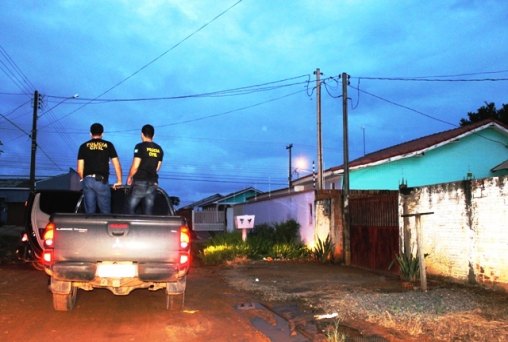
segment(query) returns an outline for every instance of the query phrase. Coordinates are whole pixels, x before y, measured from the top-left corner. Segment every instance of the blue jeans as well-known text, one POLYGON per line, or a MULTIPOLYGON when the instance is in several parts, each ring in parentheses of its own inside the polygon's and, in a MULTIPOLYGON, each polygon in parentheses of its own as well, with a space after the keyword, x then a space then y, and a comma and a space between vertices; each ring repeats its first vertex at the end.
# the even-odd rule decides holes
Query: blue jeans
POLYGON ((153 182, 143 181, 134 181, 131 188, 131 192, 130 196, 128 200, 128 214, 135 214, 136 208, 143 199, 144 214, 151 215, 153 212, 154 203, 156 194, 157 184, 153 182))
POLYGON ((101 213, 107 214, 111 213, 111 192, 109 184, 98 181, 93 177, 84 177, 82 184, 84 196, 84 205, 86 214, 96 213, 96 208, 99 207, 100 214, 101 213))

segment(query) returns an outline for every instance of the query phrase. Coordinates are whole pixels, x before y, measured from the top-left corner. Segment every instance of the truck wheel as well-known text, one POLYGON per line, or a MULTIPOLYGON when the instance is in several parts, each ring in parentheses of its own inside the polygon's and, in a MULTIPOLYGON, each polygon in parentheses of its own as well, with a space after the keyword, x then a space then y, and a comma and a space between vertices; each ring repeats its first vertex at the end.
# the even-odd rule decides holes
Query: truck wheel
POLYGON ((71 286, 71 290, 70 293, 66 294, 53 293, 53 304, 54 310, 59 311, 68 311, 72 310, 76 302, 77 292, 77 287, 75 286, 71 286))

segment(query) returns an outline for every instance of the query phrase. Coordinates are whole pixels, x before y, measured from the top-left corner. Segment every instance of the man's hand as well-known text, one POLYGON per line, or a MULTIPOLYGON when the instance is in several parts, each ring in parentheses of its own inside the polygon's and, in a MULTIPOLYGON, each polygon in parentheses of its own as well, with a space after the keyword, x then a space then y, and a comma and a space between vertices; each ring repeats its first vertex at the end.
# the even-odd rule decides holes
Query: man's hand
POLYGON ((118 187, 122 185, 122 182, 118 182, 118 181, 112 185, 112 187, 115 191, 117 188, 118 187))

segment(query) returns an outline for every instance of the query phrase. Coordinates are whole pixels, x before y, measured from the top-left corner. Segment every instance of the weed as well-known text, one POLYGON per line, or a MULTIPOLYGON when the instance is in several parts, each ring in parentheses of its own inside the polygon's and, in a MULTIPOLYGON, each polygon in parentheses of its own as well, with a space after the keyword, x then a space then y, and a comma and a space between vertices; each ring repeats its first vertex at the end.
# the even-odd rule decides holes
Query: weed
POLYGON ((333 325, 330 325, 326 328, 325 333, 326 341, 329 342, 345 342, 346 340, 346 335, 342 332, 340 330, 340 322, 341 321, 338 320, 334 321, 333 325))
POLYGON ((317 242, 316 246, 313 251, 314 258, 319 262, 322 263, 332 262, 334 261, 334 257, 333 253, 334 249, 334 245, 331 240, 330 236, 327 236, 327 237, 324 241, 320 239, 317 240, 317 242))

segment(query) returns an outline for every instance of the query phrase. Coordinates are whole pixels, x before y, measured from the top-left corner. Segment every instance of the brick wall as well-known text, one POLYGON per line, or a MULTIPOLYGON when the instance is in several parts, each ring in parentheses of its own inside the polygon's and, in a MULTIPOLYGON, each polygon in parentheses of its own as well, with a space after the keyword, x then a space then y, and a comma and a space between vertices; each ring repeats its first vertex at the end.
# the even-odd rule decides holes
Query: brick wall
MULTIPOLYGON (((498 177, 442 184, 424 187, 411 188, 407 193, 399 195, 399 214, 433 213, 421 216, 422 246, 423 252, 429 254, 425 261, 428 275, 440 276, 464 283, 479 284, 487 287, 508 290, 508 176, 498 177)), ((400 218, 400 226, 401 248, 410 248, 416 255, 416 219, 412 217, 400 218)))

